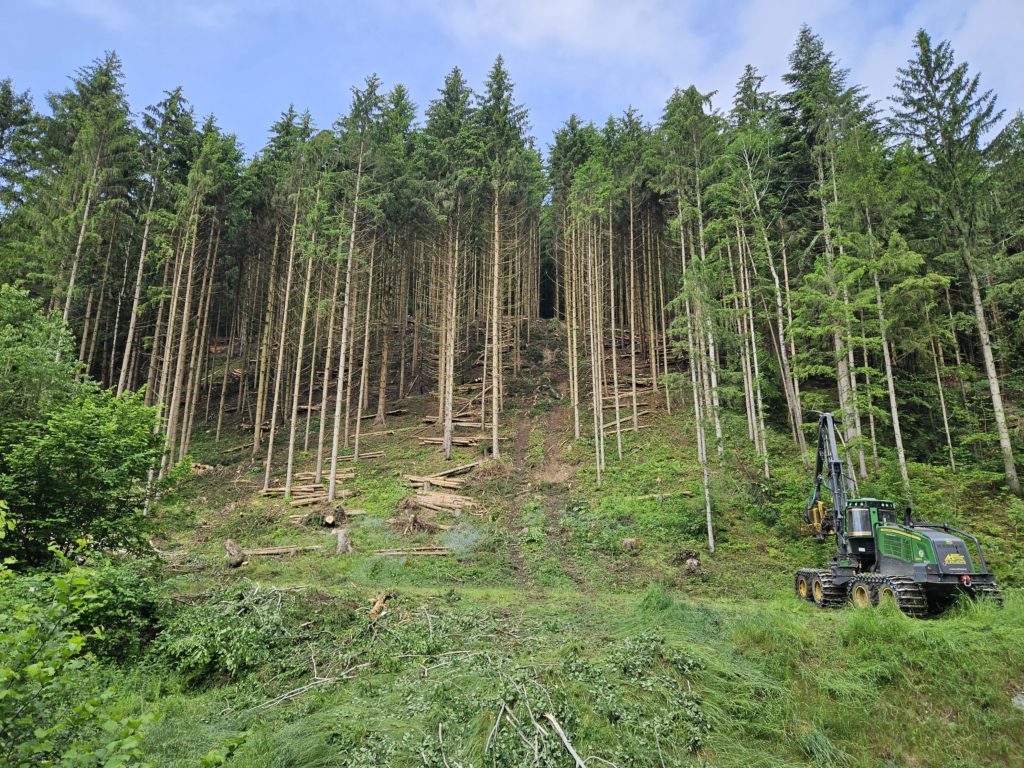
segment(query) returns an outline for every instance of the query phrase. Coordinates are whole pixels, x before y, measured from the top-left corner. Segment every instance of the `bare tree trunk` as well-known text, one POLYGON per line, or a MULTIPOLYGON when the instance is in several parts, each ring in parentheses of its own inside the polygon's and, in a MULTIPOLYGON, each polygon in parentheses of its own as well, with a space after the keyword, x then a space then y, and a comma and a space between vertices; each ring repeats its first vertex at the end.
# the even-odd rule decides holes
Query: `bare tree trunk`
POLYGON ((972 267, 968 263, 968 273, 979 336, 982 348, 983 358, 993 406, 993 412, 1002 455, 1007 486, 1017 496, 1022 496, 1022 489, 1017 472, 1003 404, 1000 385, 994 359, 991 340, 977 277, 972 267))
POLYGON ((365 321, 364 325, 362 357, 360 371, 360 382, 355 423, 355 432, 353 448, 353 461, 359 460, 362 415, 368 380, 368 366, 370 331, 370 321, 372 309, 374 268, 375 264, 375 253, 376 243, 371 243, 367 289, 365 321))
POLYGON ((443 407, 443 448, 446 460, 450 460, 452 453, 454 368, 454 361, 456 344, 458 299, 457 298, 457 277, 459 273, 460 238, 458 214, 459 210, 459 199, 457 199, 453 219, 454 233, 452 253, 448 263, 446 282, 447 297, 446 320, 449 329, 445 342, 446 346, 444 379, 446 383, 443 407))
POLYGON ((622 446, 622 435, 620 411, 620 398, 618 368, 618 350, 616 320, 616 308, 617 298, 615 284, 615 265, 613 255, 613 215, 611 202, 609 198, 608 215, 608 246, 611 341, 611 351, 613 382, 613 391, 617 458, 621 461, 623 457, 622 446))
MULTIPOLYGON (((298 409, 300 399, 304 348, 312 281, 313 265, 316 248, 316 232, 314 227, 311 237, 310 251, 307 255, 307 267, 304 282, 301 314, 297 348, 295 358, 294 378, 292 395, 291 412, 289 423, 289 438, 285 485, 285 495, 290 496, 294 468, 295 446, 297 437, 298 409)), ((313 209, 315 211, 319 205, 320 191, 318 187, 313 209)), ((315 365, 315 359, 310 364, 312 369, 315 365)), ((293 231, 293 243, 295 238, 293 231)))
POLYGON ((168 409, 166 443, 162 468, 162 476, 166 474, 169 467, 175 460, 175 448, 178 426, 178 415, 181 404, 181 388, 183 380, 186 358, 185 352, 189 333, 192 310, 193 277, 195 268, 195 258, 198 240, 199 215, 197 211, 194 215, 192 240, 187 268, 185 274, 185 295, 182 314, 181 329, 179 334, 174 377, 168 409))
POLYGON ((122 361, 122 365, 117 386, 117 394, 124 392, 127 386, 127 375, 134 344, 145 269, 145 261, 148 248, 150 231, 157 187, 158 183, 154 182, 151 192, 143 229, 138 268, 137 267, 132 306, 129 320, 129 324, 122 361))
POLYGON ((94 192, 95 184, 99 169, 99 154, 97 153, 94 161, 86 196, 83 214, 74 251, 63 312, 63 319, 66 325, 69 321, 70 312, 77 273, 81 258, 82 249, 87 229, 94 192))
POLYGON ((894 376, 879 278, 877 270, 873 272, 876 304, 879 323, 889 402, 898 463, 903 488, 908 504, 912 503, 910 484, 900 424, 894 376))
POLYGON ((282 382, 289 316, 290 296, 292 288, 292 280, 298 231, 298 219, 301 196, 301 188, 296 196, 290 240, 283 306, 282 310, 274 384, 273 399, 270 415, 270 427, 268 436, 263 489, 269 488, 273 454, 282 382))
POLYGON ((934 335, 930 340, 930 344, 939 398, 951 469, 955 472, 956 468, 951 433, 949 425, 948 410, 946 404, 944 393, 944 385, 941 377, 939 361, 934 335))
POLYGON ((632 186, 630 186, 628 203, 629 221, 629 245, 628 249, 629 267, 629 318, 630 352, 631 394, 633 432, 639 429, 638 418, 636 356, 636 341, 635 312, 636 302, 635 279, 634 222, 634 203, 632 186))
POLYGON ((499 422, 498 416, 502 369, 501 354, 502 337, 500 324, 501 304, 500 290, 501 284, 501 265, 500 196, 495 188, 493 202, 493 252, 491 312, 492 316, 492 356, 491 373, 492 377, 491 396, 491 411, 492 457, 498 458, 500 453, 498 432, 499 422))
POLYGON ((362 176, 364 146, 361 142, 359 154, 347 259, 342 319, 341 337, 339 345, 339 362, 336 392, 328 491, 328 499, 333 502, 336 495, 336 480, 340 434, 341 430, 342 400, 349 328, 349 303, 353 262, 357 231, 359 207, 359 198, 362 176))
MULTIPOLYGON (((342 238, 339 234, 338 254, 335 258, 335 266, 331 292, 331 300, 328 323, 328 332, 324 362, 320 411, 320 417, 318 427, 318 440, 315 482, 321 482, 324 456, 324 440, 326 432, 328 402, 329 398, 331 374, 333 362, 333 350, 336 322, 336 315, 341 268, 340 254, 342 238)), ((339 382, 341 376, 339 370, 339 382)))

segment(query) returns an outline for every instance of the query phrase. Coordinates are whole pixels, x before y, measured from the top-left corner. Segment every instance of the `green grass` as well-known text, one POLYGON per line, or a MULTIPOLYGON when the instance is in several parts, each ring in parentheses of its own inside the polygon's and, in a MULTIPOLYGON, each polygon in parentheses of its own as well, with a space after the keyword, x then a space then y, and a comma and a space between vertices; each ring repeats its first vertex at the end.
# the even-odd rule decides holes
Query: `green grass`
MULTIPOLYGON (((358 464, 349 506, 367 511, 350 525, 355 554, 335 557, 332 532, 290 524, 286 503, 252 495, 262 484, 261 467, 247 468, 248 454, 188 482, 155 511, 166 548, 182 557, 162 585, 165 594, 198 596, 250 582, 276 592, 290 641, 270 662, 231 678, 222 671, 199 683, 185 681, 156 650, 130 667, 107 669, 125 707, 155 715, 144 736, 148 759, 158 766, 571 766, 573 762, 543 714, 550 711, 589 766, 887 766, 891 767, 1024 765, 1024 715, 1010 700, 1024 685, 1024 595, 1009 588, 1005 609, 967 603, 936 619, 912 620, 891 609, 821 611, 790 597, 793 569, 825 562, 828 552, 800 529, 809 476, 784 435, 771 434, 773 478, 765 480, 736 420, 726 419, 730 450, 713 460, 713 510, 719 547, 713 557, 706 553, 702 488, 688 416, 658 414, 649 430, 624 434, 624 461, 617 462, 609 440, 607 469, 598 488, 588 441, 556 447, 573 472, 565 485, 543 482, 549 408, 509 410, 509 427, 526 424, 525 439, 471 478, 464 492, 480 501, 484 514, 442 518, 454 527, 446 533, 402 535, 387 524, 407 489, 401 475, 441 469, 443 458, 408 431, 367 440, 366 450, 383 449, 387 456, 358 464), (222 542, 230 536, 250 547, 283 543, 322 544, 324 551, 283 558, 256 558, 237 572, 225 568, 222 542), (450 546, 452 557, 375 557, 374 549, 429 543, 450 546), (316 675, 339 678, 267 707, 279 695, 313 682, 316 675), (379 592, 391 593, 384 616, 371 624, 366 613, 379 592), (692 551, 702 558, 699 574, 687 574, 680 559, 692 551), (639 539, 637 551, 623 550, 623 538, 639 539)), ((1020 585, 1023 573, 1018 532, 1024 513, 986 474, 913 465, 915 507, 977 532, 1002 583, 1020 585)), ((900 485, 887 463, 861 490, 886 496, 900 485)), ((193 446, 196 459, 215 465, 218 448, 202 438, 193 446)), ((389 429, 413 426, 416 415, 389 420, 389 429)), ((312 468, 316 455, 301 455, 301 469, 312 468)), ((478 456, 463 450, 460 464, 478 456)))

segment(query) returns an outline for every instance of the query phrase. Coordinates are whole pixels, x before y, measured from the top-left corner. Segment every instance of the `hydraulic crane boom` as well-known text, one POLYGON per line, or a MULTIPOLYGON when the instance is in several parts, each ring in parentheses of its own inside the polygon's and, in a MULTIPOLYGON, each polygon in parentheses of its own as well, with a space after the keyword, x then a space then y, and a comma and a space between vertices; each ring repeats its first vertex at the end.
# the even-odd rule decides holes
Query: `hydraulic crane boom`
POLYGON ((823 539, 827 533, 835 531, 839 538, 840 549, 844 548, 843 514, 854 491, 852 484, 844 471, 844 462, 839 453, 837 444, 834 417, 832 413, 822 413, 819 418, 815 475, 813 491, 804 514, 805 520, 813 526, 819 539, 823 539), (821 492, 823 483, 827 486, 831 499, 831 509, 826 509, 821 492))

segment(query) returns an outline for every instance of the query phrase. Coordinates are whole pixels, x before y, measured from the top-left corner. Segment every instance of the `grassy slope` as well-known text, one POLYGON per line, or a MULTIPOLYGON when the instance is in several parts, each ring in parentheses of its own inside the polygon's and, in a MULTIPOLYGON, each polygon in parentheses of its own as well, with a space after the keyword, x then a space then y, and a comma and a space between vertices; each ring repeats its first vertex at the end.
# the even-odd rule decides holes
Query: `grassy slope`
MULTIPOLYGON (((623 462, 615 462, 612 439, 603 487, 596 486, 588 442, 572 445, 567 408, 553 401, 523 399, 509 412, 506 456, 474 474, 466 491, 482 502, 488 515, 456 520, 448 533, 402 537, 385 524, 406 491, 400 475, 443 466, 440 456, 416 444, 414 429, 366 440, 388 455, 357 465, 352 507, 368 511, 351 526, 355 555, 336 558, 330 534, 289 524, 285 503, 256 498, 261 468, 230 463, 192 481, 158 511, 166 527, 164 548, 181 563, 164 587, 179 598, 248 579, 266 588, 304 587, 281 593, 304 620, 288 627, 295 637, 279 663, 234 681, 190 686, 142 665, 118 681, 127 698, 156 712, 146 743, 156 766, 193 766, 206 754, 209 765, 254 766, 573 765, 542 713, 552 711, 588 766, 828 766, 1003 766, 1024 764, 1024 712, 1011 706, 1011 696, 1024 689, 1024 594, 1010 589, 1004 610, 968 604, 937 620, 913 621, 891 610, 821 612, 790 597, 793 568, 825 561, 827 551, 802 534, 798 522, 809 478, 784 436, 772 436, 774 479, 765 483, 751 454, 728 450, 715 470, 714 495, 720 550, 711 558, 703 551, 703 501, 688 417, 657 412, 651 428, 625 437, 623 462), (229 535, 245 545, 324 544, 327 551, 286 558, 257 558, 239 571, 226 570, 221 545, 229 535), (347 678, 263 710, 254 707, 311 680, 313 658, 322 677, 369 663, 347 678), (449 558, 374 557, 374 548, 439 541, 456 551, 449 558), (365 612, 381 589, 395 595, 372 628, 365 612), (704 553, 700 573, 689 577, 679 563, 688 549, 704 553), (623 552, 623 537, 638 537, 639 551, 623 552)), ((913 468, 917 505, 983 535, 997 574, 1012 582, 1024 574, 1016 547, 1020 511, 986 477, 965 480, 928 467, 913 468)), ((202 442, 194 450, 199 461, 237 461, 248 452, 224 455, 202 442)), ((426 400, 387 426, 401 430, 415 425, 426 400)), ((883 494, 899 482, 884 474, 861 491, 883 494)))

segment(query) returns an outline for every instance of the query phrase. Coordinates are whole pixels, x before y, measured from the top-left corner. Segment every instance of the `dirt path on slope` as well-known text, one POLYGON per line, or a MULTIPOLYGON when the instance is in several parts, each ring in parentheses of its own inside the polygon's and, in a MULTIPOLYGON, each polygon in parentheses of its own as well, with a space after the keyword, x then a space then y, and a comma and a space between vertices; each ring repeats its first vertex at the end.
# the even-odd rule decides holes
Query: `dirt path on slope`
MULTIPOLYGON (((531 581, 525 561, 518 543, 518 536, 523 526, 522 514, 523 496, 521 486, 515 493, 508 506, 504 516, 505 520, 507 546, 509 563, 519 579, 524 582, 531 581)), ((524 466, 528 451, 531 422, 523 417, 516 426, 516 433, 511 450, 511 456, 514 466, 513 472, 524 466)))

